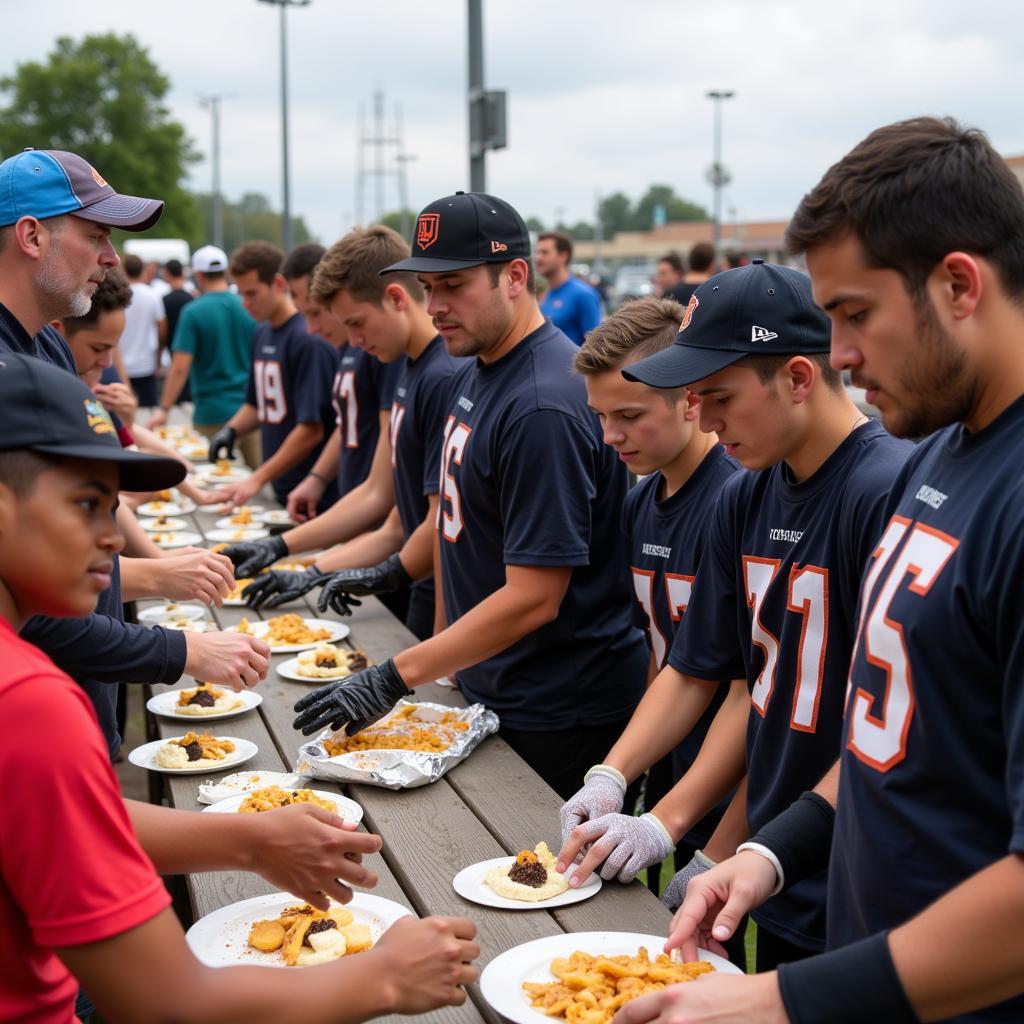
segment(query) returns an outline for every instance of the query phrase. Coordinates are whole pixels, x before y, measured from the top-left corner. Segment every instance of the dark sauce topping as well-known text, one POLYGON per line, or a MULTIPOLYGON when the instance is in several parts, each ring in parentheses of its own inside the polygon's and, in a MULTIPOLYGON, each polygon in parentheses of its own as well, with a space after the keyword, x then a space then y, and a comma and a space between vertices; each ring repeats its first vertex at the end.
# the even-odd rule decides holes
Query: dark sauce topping
POLYGON ((214 707, 216 702, 214 695, 208 689, 198 689, 191 698, 187 701, 187 705, 196 705, 204 707, 214 707))
POLYGON ((348 660, 349 664, 349 668, 353 671, 360 671, 368 667, 369 663, 365 654, 361 651, 355 651, 350 655, 348 660))
POLYGON ((539 888, 547 882, 548 875, 545 866, 538 862, 524 864, 518 863, 513 864, 508 873, 511 880, 530 887, 539 888))
POLYGON ((203 755, 202 746, 197 742, 192 742, 184 747, 189 761, 196 761, 201 759, 203 755))
POLYGON ((312 948, 308 936, 328 930, 337 929, 337 922, 331 918, 326 918, 313 921, 306 933, 303 940, 303 944, 312 948))

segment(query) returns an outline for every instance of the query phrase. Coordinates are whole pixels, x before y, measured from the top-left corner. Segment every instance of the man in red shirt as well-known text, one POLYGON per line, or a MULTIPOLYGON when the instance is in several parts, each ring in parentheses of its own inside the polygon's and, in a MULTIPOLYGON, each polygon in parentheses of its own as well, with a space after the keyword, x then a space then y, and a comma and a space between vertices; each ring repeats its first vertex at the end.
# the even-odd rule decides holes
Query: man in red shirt
POLYGON ((284 972, 255 968, 209 970, 193 959, 157 873, 255 866, 270 881, 323 908, 328 894, 344 901, 351 892, 340 879, 371 886, 376 877, 358 862, 358 854, 379 849, 379 838, 356 834, 319 809, 297 806, 254 816, 209 816, 123 803, 92 708, 83 692, 39 650, 17 636, 29 616, 87 616, 111 580, 114 557, 123 543, 111 514, 119 489, 157 490, 177 484, 185 470, 175 461, 122 450, 110 417, 80 380, 37 359, 7 352, 0 359, 0 722, 0 777, 5 783, 0 818, 0 1020, 22 1024, 71 1024, 77 985, 84 985, 108 1021, 141 1024, 169 1019, 207 1024, 238 1020, 325 1022, 363 1020, 381 1013, 417 1013, 466 1000, 461 986, 476 979, 474 927, 463 919, 401 920, 367 954, 305 970, 299 987, 284 972))

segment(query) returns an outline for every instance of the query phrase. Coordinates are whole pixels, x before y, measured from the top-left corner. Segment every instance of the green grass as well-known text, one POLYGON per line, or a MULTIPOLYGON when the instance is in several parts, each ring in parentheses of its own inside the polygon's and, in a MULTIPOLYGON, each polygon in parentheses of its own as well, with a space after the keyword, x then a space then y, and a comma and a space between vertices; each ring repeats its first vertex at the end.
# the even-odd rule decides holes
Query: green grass
MULTIPOLYGON (((749 918, 744 940, 747 962, 747 972, 753 974, 756 960, 756 940, 757 928, 756 923, 749 918)), ((675 873, 674 858, 671 853, 661 864, 661 873, 659 881, 659 896, 662 894, 675 873)), ((642 884, 647 885, 647 869, 642 869, 638 876, 642 884)))

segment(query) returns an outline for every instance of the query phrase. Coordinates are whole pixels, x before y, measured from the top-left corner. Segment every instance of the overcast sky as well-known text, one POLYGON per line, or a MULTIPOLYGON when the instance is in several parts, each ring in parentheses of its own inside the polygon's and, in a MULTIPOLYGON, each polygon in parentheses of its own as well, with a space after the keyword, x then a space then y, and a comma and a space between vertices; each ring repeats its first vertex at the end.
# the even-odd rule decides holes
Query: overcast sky
MULTIPOLYGON (((1024 5, 1008 0, 861 0, 843 3, 819 0, 484 0, 486 85, 509 90, 509 148, 488 156, 488 189, 544 221, 591 219, 596 193, 622 190, 636 196, 654 181, 711 207, 704 175, 712 157, 712 105, 703 95, 708 88, 733 88, 737 95, 724 106, 724 161, 734 176, 724 204, 742 219, 784 218, 829 165, 875 126, 919 113, 950 114, 984 128, 1004 154, 1024 153, 1024 120, 1018 112, 1024 44, 1024 5)), ((356 215, 357 122, 360 105, 369 112, 375 87, 386 91, 389 115, 400 104, 404 117, 410 204, 416 210, 433 199, 468 186, 466 0, 313 0, 311 7, 289 10, 292 205, 326 244, 351 225, 356 215)), ((174 83, 169 106, 205 155, 210 147, 209 115, 198 106, 200 92, 225 92, 222 138, 222 188, 231 199, 258 190, 280 204, 279 11, 255 0, 96 0, 0 0, 7 13, 0 41, 0 75, 25 60, 45 58, 56 36, 113 30, 135 34, 174 83)), ((193 171, 191 186, 208 190, 211 171, 206 157, 193 171)), ((389 180, 384 208, 398 207, 397 184, 389 180)), ((363 219, 377 212, 371 183, 363 219)))

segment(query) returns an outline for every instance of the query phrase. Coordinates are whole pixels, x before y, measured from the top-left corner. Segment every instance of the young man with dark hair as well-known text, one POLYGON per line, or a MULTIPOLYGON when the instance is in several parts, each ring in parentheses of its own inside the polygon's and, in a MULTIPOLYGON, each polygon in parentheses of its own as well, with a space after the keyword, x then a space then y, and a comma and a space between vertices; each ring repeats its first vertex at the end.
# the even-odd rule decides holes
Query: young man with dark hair
POLYGON ((466 698, 494 708, 502 718, 502 735, 555 790, 567 794, 577 788, 587 764, 621 731, 641 695, 647 658, 642 634, 632 624, 624 542, 618 523, 628 481, 625 467, 602 441, 599 425, 587 406, 583 382, 569 373, 575 346, 542 317, 530 285, 530 240, 524 221, 509 204, 491 195, 458 193, 430 204, 419 216, 413 255, 386 268, 385 273, 415 273, 428 294, 428 311, 452 356, 476 356, 453 379, 445 409, 435 578, 440 580, 438 628, 432 638, 350 678, 344 687, 321 687, 299 702, 296 726, 309 735, 332 722, 353 732, 382 716, 413 687, 456 672, 466 698))
MULTIPOLYGON (((241 300, 230 288, 227 280, 228 258, 222 249, 208 244, 196 250, 192 257, 193 276, 202 295, 182 310, 171 344, 172 356, 159 407, 146 423, 151 430, 165 425, 171 407, 178 402, 185 385, 189 383, 194 404, 193 425, 197 431, 212 439, 244 401, 252 362, 252 342, 255 322, 246 311, 241 300)), ((253 470, 261 464, 259 435, 254 432, 239 438, 238 446, 248 466, 253 470)))
MULTIPOLYGON (((194 294, 186 288, 186 281, 182 264, 178 259, 170 259, 164 265, 162 278, 168 288, 162 298, 167 324, 165 335, 165 342, 161 347, 161 352, 169 349, 174 337, 179 316, 183 308, 195 298, 194 294)), ((189 396, 183 395, 179 400, 186 401, 190 400, 189 396)))
MULTIPOLYGON (((684 309, 671 299, 647 298, 627 303, 588 334, 574 361, 574 370, 584 377, 590 407, 596 412, 604 430, 604 438, 630 470, 642 478, 627 496, 621 524, 629 542, 629 562, 636 602, 637 624, 647 632, 650 650, 649 683, 665 665, 672 640, 682 620, 703 547, 706 526, 721 487, 739 467, 724 451, 713 434, 703 433, 698 427, 699 399, 686 389, 660 390, 623 378, 621 369, 668 347, 675 339, 684 309)), ((677 748, 650 768, 644 790, 644 807, 657 818, 659 802, 678 779, 689 769, 730 686, 724 682, 694 729, 677 748)), ((707 844, 725 809, 724 801, 674 843, 677 868, 686 864, 707 844)), ((648 887, 660 893, 660 857, 647 868, 648 887)), ((602 869, 605 878, 623 876, 623 865, 609 862, 602 869)), ((664 835, 656 829, 651 831, 651 841, 669 853, 664 835)), ((622 811, 622 801, 610 801, 609 811, 622 811)), ((579 823, 570 819, 564 832, 579 823)))
MULTIPOLYGON (((229 266, 246 310, 258 323, 252 339, 252 363, 244 403, 210 441, 210 460, 232 455, 236 438, 260 428, 263 462, 248 479, 215 492, 218 499, 242 506, 269 482, 282 505, 292 488, 304 478, 316 460, 336 423, 329 392, 337 361, 336 353, 323 339, 309 335, 304 322, 291 299, 281 270, 283 252, 266 242, 248 242, 234 251, 229 266)), ((318 507, 322 511, 335 502, 338 493, 332 482, 325 490, 318 507)))
MULTIPOLYGON (((347 612, 347 595, 388 595, 412 587, 405 624, 421 641, 432 634, 434 622, 433 539, 437 514, 440 459, 449 381, 464 361, 449 356, 426 311, 422 287, 412 274, 379 275, 381 271, 410 254, 408 244, 392 229, 379 225, 353 231, 332 247, 316 271, 313 296, 330 309, 354 348, 389 366, 397 364, 400 370, 391 416, 390 446, 395 506, 379 529, 364 533, 320 555, 311 569, 302 574, 272 572, 260 576, 245 592, 252 605, 270 607, 289 601, 321 585, 319 608, 347 612)), ((314 530, 311 523, 269 541, 281 555, 320 545, 301 541, 314 530)), ((343 499, 317 521, 321 529, 331 523, 350 530, 349 501, 343 499)))
POLYGON ((293 248, 287 255, 281 268, 281 273, 287 283, 292 300, 300 314, 306 316, 307 299, 311 275, 327 250, 317 243, 304 243, 293 248))
MULTIPOLYGON (((837 797, 821 786, 763 828, 752 846, 699 881, 677 920, 671 944, 692 947, 693 932, 727 935, 734 915, 827 863, 829 867, 829 953, 762 978, 706 989, 700 1003, 714 999, 716 1021, 950 1020, 963 1024, 1024 1020, 1024 826, 1022 822, 1022 670, 1024 539, 1021 520, 1024 399, 1024 199, 1019 182, 982 133, 946 120, 920 118, 877 129, 834 166, 803 200, 786 235, 789 249, 806 255, 817 301, 833 319, 832 362, 867 390, 891 432, 912 437, 937 431, 916 447, 890 494, 877 544, 864 574, 846 708, 837 797)), ((685 992, 668 989, 631 1022, 677 1013, 702 1021, 685 992)))
POLYGON ((130 254, 125 257, 123 268, 133 293, 133 301, 128 309, 121 345, 121 353, 129 380, 141 406, 152 407, 157 403, 156 375, 161 349, 167 340, 167 319, 161 299, 151 286, 142 280, 144 264, 138 256, 130 254))
POLYGON ((684 261, 678 252, 670 251, 661 257, 657 262, 654 277, 654 284, 659 297, 677 301, 684 309, 696 285, 689 285, 685 282, 686 268, 684 261))
POLYGON ((688 283, 699 284, 708 279, 714 271, 715 253, 713 245, 707 242, 697 242, 690 249, 687 260, 688 270, 684 280, 688 283))
POLYGON ((10 353, 0 363, 0 719, 4 724, 0 771, 6 790, 0 813, 4 855, 0 860, 0 1018, 6 1021, 71 1021, 79 984, 87 988, 110 1024, 167 1019, 205 1024, 248 1019, 282 1023, 299 1017, 310 1024, 364 1020, 382 1013, 417 1013, 466 1001, 463 986, 476 980, 474 926, 460 918, 402 919, 362 955, 307 969, 299 990, 280 970, 252 967, 208 969, 193 956, 157 871, 170 872, 256 869, 272 885, 326 910, 329 896, 342 902, 352 898, 349 883, 372 887, 377 877, 359 863, 362 855, 380 850, 380 841, 316 807, 289 807, 258 815, 201 815, 122 800, 92 710, 70 679, 17 633, 30 616, 79 617, 89 615, 112 578, 114 557, 121 543, 111 514, 121 487, 140 491, 173 486, 185 474, 180 462, 127 452, 118 445, 111 421, 81 382, 36 358, 10 353))
MULTIPOLYGON (((795 270, 757 262, 749 267, 716 275, 695 291, 674 345, 623 369, 625 378, 661 388, 689 387, 700 399, 700 427, 718 434, 727 452, 748 470, 726 481, 710 523, 686 611, 663 670, 605 763, 630 780, 687 733, 712 698, 718 680, 741 680, 741 704, 724 703, 692 768, 659 805, 659 820, 675 838, 747 773, 746 808, 750 828, 757 829, 820 779, 838 756, 847 675, 856 623, 856 599, 862 572, 880 533, 884 503, 909 449, 856 409, 828 361, 829 319, 814 305, 809 278, 795 270)), ((825 940, 825 871, 758 908, 757 968, 763 971, 823 949, 825 940)), ((577 826, 561 859, 569 862, 588 842, 593 844, 575 877, 580 880, 607 855, 622 860, 643 836, 611 814, 589 826, 577 826)), ((592 784, 569 803, 588 818, 597 786, 592 784)), ((685 872, 687 881, 700 874, 695 865, 685 872)))
MULTIPOLYGON (((62 317, 88 315, 94 294, 107 271, 119 263, 110 241, 111 227, 142 231, 156 223, 164 207, 161 201, 118 195, 86 161, 71 152, 28 150, 0 162, 0 353, 11 352, 33 356, 77 376, 76 366, 66 345, 49 323, 62 317)), ((80 681, 113 684, 128 680, 141 683, 174 683, 184 674, 226 685, 254 685, 266 676, 270 649, 261 641, 235 633, 185 633, 138 626, 122 622, 119 560, 115 554, 110 587, 102 593, 97 612, 79 620, 35 616, 22 627, 22 636, 45 651, 64 671, 80 681)), ((120 743, 112 713, 103 726, 113 754, 120 743)))
POLYGON ((601 318, 600 298, 594 288, 570 273, 569 268, 572 259, 573 245, 571 238, 562 232, 550 231, 539 235, 534 260, 537 271, 547 280, 548 288, 540 304, 541 313, 577 345, 581 344, 587 332, 597 325, 601 318))

